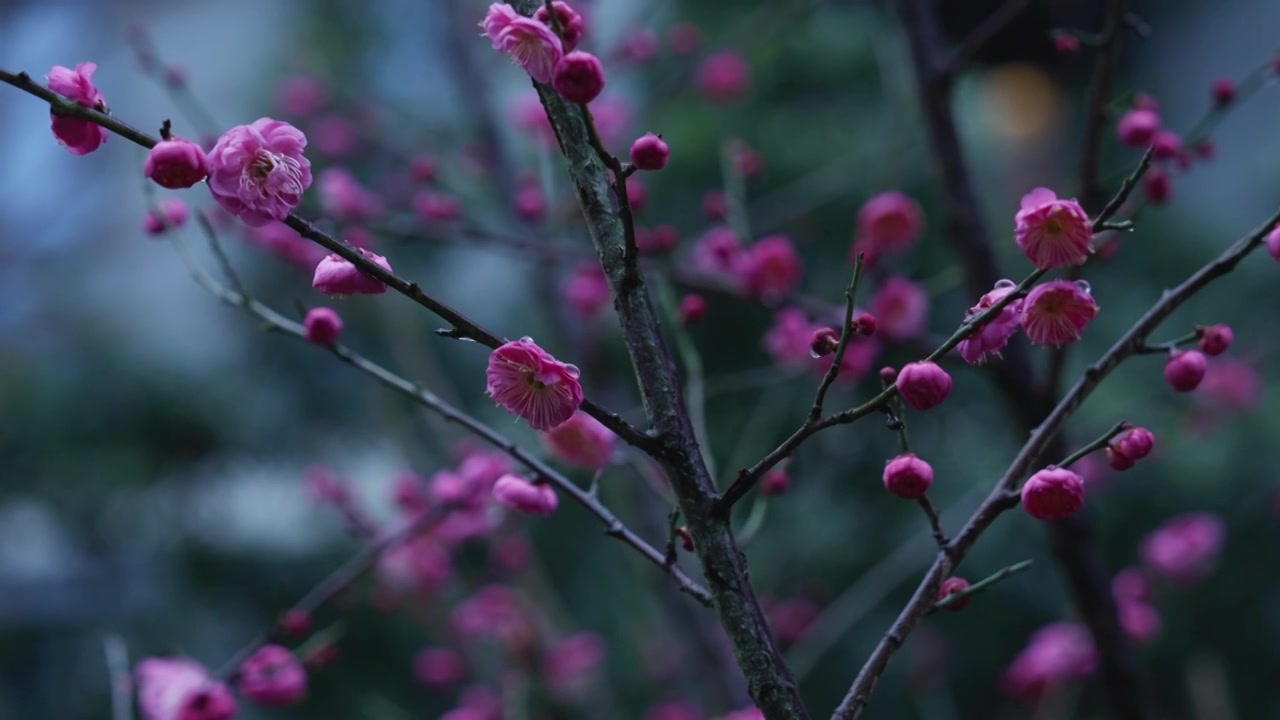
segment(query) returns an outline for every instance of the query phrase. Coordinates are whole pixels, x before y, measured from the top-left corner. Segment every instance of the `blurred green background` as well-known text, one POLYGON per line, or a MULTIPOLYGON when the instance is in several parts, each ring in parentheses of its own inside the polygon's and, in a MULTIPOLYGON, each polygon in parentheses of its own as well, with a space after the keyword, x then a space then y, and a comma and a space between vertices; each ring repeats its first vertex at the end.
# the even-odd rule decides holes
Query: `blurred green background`
MULTIPOLYGON (((0 473, 0 718, 110 718, 105 642, 126 645, 130 658, 185 653, 215 668, 355 548, 336 513, 308 496, 301 477, 312 464, 337 469, 378 522, 395 523, 391 481, 406 469, 425 476, 456 463, 463 436, 320 351, 265 332, 197 287, 172 249, 142 234, 144 151, 117 138, 85 159, 57 147, 40 103, 6 86, 0 94, 0 473)), ((560 358, 580 365, 589 395, 639 423, 641 413, 611 312, 585 322, 564 309, 558 286, 588 246, 557 156, 518 125, 528 79, 491 51, 475 26, 487 4, 465 0, 271 3, 30 2, 0 2, 0 67, 43 75, 51 65, 97 61, 97 82, 117 117, 149 130, 170 116, 181 134, 206 134, 177 98, 139 69, 128 29, 144 26, 162 62, 183 66, 191 90, 223 128, 268 115, 294 120, 311 134, 315 168, 345 166, 383 196, 409 232, 376 240, 397 271, 507 338, 531 335, 560 358), (407 211, 409 159, 425 153, 438 163, 436 187, 461 199, 468 228, 572 250, 530 254, 441 227, 422 232, 407 211), (301 74, 322 79, 333 97, 326 116, 290 119, 273 98, 282 80, 301 74), (551 192, 548 221, 530 226, 514 216, 510 191, 527 177, 551 192), (350 152, 328 154, 314 147, 319 124, 339 116, 360 136, 350 152)), ((584 46, 604 58, 610 84, 601 100, 627 109, 611 147, 621 153, 638 133, 661 132, 673 149, 669 168, 643 178, 651 192, 641 223, 677 225, 684 248, 707 228, 701 198, 724 185, 721 154, 729 140, 745 141, 765 162, 745 190, 753 234, 788 233, 806 260, 804 292, 839 303, 857 207, 875 192, 901 188, 924 205, 926 238, 891 267, 929 286, 931 336, 946 337, 971 303, 942 230, 940 181, 921 126, 904 37, 886 3, 783 0, 768 2, 583 0, 591 20, 584 46), (691 86, 698 59, 726 46, 742 51, 752 66, 751 92, 737 103, 710 105, 691 86), (666 34, 679 21, 697 25, 704 41, 692 57, 672 54, 666 34), (657 57, 643 63, 619 57, 623 43, 641 29, 655 33, 657 57)), ((1257 371, 1260 389, 1232 400, 1233 377, 1186 397, 1166 389, 1157 357, 1137 358, 1117 371, 1067 428, 1081 442, 1123 419, 1154 430, 1158 452, 1125 474, 1097 473, 1086 504, 1100 552, 1112 573, 1137 562, 1140 540, 1172 514, 1218 512, 1228 525, 1222 561, 1207 583, 1159 595, 1163 631, 1137 654, 1144 687, 1161 719, 1259 718, 1280 716, 1272 675, 1280 659, 1273 438, 1274 262, 1261 252, 1170 319, 1157 338, 1179 336, 1198 323, 1230 322, 1238 340, 1227 357, 1257 371)), ((494 570, 483 542, 458 551, 455 576, 441 596, 378 611, 368 582, 316 619, 338 636, 339 659, 312 675, 309 702, 289 711, 242 706, 242 718, 434 718, 457 704, 457 690, 426 688, 413 678, 413 654, 438 641, 447 608, 492 580, 514 583, 539 617, 543 641, 586 630, 605 638, 606 659, 579 695, 542 692, 534 662, 479 653, 474 682, 503 692, 509 718, 640 718, 659 701, 691 701, 709 718, 746 704, 714 619, 568 501, 551 519, 509 518, 499 535, 532 539, 535 560, 519 574, 494 570)), ((819 436, 790 464, 791 492, 773 501, 746 549, 757 591, 813 623, 784 643, 813 714, 827 715, 933 557, 927 527, 916 509, 885 494, 878 477, 896 439, 872 418, 819 436)), ((955 109, 996 252, 1010 278, 1030 269, 1011 239, 1018 197, 1037 184, 1075 195, 1090 49, 1065 57, 1053 53, 1051 29, 1100 27, 1099 2, 1038 0, 957 81, 955 109)), ((1102 718, 1101 689, 1093 679, 1065 688, 1037 711, 1000 693, 1000 675, 1034 629, 1073 614, 1040 525, 1018 511, 999 520, 962 567, 971 580, 1031 557, 1032 570, 998 586, 960 614, 930 618, 880 682, 867 718, 1102 718)), ((1280 195, 1280 100, 1270 87, 1234 110, 1215 134, 1216 157, 1176 176, 1173 202, 1142 211, 1114 257, 1087 270, 1102 313, 1068 358, 1078 372, 1167 289, 1276 210, 1280 195)), ((1214 77, 1241 77, 1273 56, 1280 6, 1266 0, 1133 2, 1151 36, 1124 38, 1116 105, 1138 89, 1156 96, 1167 126, 1185 132, 1207 110, 1214 77)), ((816 381, 773 370, 760 342, 773 311, 739 298, 711 294, 707 319, 689 332, 702 357, 710 454, 724 481, 779 443, 802 419, 816 381)), ((434 336, 438 321, 391 293, 340 302, 348 343, 541 452, 537 438, 484 397, 484 349, 434 336)), ((911 425, 913 445, 938 470, 933 499, 956 529, 1014 455, 1017 441, 986 372, 952 363, 956 397, 911 425)), ((601 478, 601 496, 632 528, 661 545, 670 502, 641 459, 629 457, 601 478)), ((245 242, 232 224, 221 235, 252 292, 289 315, 297 303, 325 304, 303 271, 245 242)), ((961 37, 1000 2, 938 2, 952 36, 961 37)), ((1103 167, 1111 189, 1139 158, 1106 130, 1103 167)), ((873 379, 834 391, 829 407, 849 407, 876 390, 873 379)), ((877 364, 900 365, 919 353, 889 345, 877 364)), ((199 187, 182 196, 199 208, 213 205, 199 187)), ((321 216, 314 189, 302 215, 321 216)), ((204 241, 189 228, 185 240, 203 253, 204 241)))

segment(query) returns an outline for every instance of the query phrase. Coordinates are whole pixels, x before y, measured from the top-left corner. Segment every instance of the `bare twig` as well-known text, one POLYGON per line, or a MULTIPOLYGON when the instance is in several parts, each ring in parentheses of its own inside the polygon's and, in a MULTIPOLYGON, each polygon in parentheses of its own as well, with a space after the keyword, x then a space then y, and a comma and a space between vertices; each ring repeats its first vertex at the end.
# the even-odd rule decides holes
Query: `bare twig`
POLYGON ((827 392, 837 377, 850 340, 854 332, 852 325, 857 290, 862 273, 864 260, 863 254, 859 252, 856 257, 853 276, 845 293, 846 305, 838 343, 834 353, 832 362, 821 381, 808 416, 808 422, 817 422, 821 417, 827 392))
POLYGON ((945 78, 952 78, 967 67, 979 51, 1031 4, 1031 0, 1006 0, 1001 7, 982 21, 961 43, 951 54, 939 70, 945 78))
POLYGON ((946 608, 968 597, 986 590, 993 585, 1007 578, 1030 568, 1033 564, 1033 560, 1026 560, 1003 568, 990 576, 967 587, 963 590, 951 593, 935 603, 930 613, 946 608))

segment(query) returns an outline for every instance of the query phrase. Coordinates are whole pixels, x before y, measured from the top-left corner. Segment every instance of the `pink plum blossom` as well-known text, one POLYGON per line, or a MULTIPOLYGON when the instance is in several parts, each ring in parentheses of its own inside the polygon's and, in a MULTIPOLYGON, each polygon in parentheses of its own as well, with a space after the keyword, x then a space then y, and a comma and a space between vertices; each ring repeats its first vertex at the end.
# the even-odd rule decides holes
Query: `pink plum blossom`
POLYGON ((523 513, 535 515, 550 515, 558 508, 558 496, 549 484, 534 484, 515 474, 508 474, 499 478, 493 487, 493 496, 501 505, 523 513))
POLYGON ((226 685, 214 677, 200 664, 192 660, 181 658, 146 658, 139 663, 135 671, 139 709, 144 720, 232 720, 238 711, 237 703, 226 685))
POLYGON ((582 403, 584 398, 577 367, 558 361, 528 337, 501 345, 490 354, 487 373, 487 392, 501 407, 526 420, 534 430, 548 430, 568 420, 582 403))
MULTIPOLYGON (((384 294, 388 286, 382 281, 365 273, 348 260, 337 254, 330 254, 320 261, 315 270, 312 287, 332 296, 342 296, 356 294, 384 294)), ((363 249, 358 249, 363 256, 388 272, 392 272, 392 268, 384 257, 363 249)))
POLYGON ((237 676, 236 685, 241 694, 259 704, 266 706, 285 706, 297 704, 303 700, 307 691, 307 672, 292 651, 279 645, 269 644, 261 647, 240 666, 237 676))
MULTIPOLYGON (((92 77, 98 67, 94 62, 81 62, 74 70, 61 66, 54 66, 47 75, 47 88, 83 106, 102 111, 106 111, 106 100, 92 81, 92 77)), ((85 155, 96 150, 110 136, 106 129, 87 119, 51 112, 52 131, 58 141, 74 155, 85 155)))
POLYGON ((250 226, 259 226, 287 218, 300 202, 303 194, 312 182, 311 165, 303 153, 307 143, 306 135, 287 123, 269 118, 261 118, 251 124, 233 127, 221 136, 208 156, 210 171, 208 184, 216 202, 250 226))
POLYGON ((542 433, 542 440, 556 459, 569 465, 591 471, 598 471, 607 466, 612 456, 616 439, 615 434, 594 418, 579 410, 564 422, 549 430, 542 433))
POLYGON ((1023 303, 1022 326, 1031 342, 1041 345, 1061 346, 1079 339, 1081 332, 1096 315, 1099 308, 1090 293, 1079 284, 1069 280, 1061 279, 1044 283, 1031 290, 1023 303))
POLYGON ((1092 243, 1092 230, 1088 215, 1076 201, 1059 199, 1051 189, 1040 187, 1023 196, 1020 209, 1015 215, 1015 239, 1018 245, 1037 268, 1043 269, 1082 264, 1088 259, 1092 243))

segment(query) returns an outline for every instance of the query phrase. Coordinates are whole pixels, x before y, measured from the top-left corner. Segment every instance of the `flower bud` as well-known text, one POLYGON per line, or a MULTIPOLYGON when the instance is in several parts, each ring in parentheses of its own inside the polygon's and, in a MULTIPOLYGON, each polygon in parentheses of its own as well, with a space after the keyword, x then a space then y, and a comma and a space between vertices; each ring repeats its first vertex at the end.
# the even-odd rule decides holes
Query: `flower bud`
POLYGON ((923 496, 932 484, 934 475, 933 470, 929 464, 912 453, 905 453, 887 461, 883 474, 884 485, 892 494, 905 499, 917 499, 923 496))
POLYGON ((651 133, 647 133, 634 141, 630 149, 631 162, 640 170, 652 171, 661 169, 666 166, 669 156, 669 146, 658 136, 651 133))
POLYGON ((905 365, 897 376, 896 385, 905 402, 916 410, 927 410, 940 404, 948 397, 954 384, 948 373, 935 363, 930 361, 917 361, 905 365))
POLYGON ((1127 112, 1120 119, 1117 125, 1117 134, 1121 142, 1127 145, 1135 147, 1144 147, 1149 144, 1161 125, 1161 120, 1157 112, 1153 109, 1138 108, 1127 112))
POLYGON ((591 103, 605 87, 605 77, 602 65, 596 56, 582 51, 574 51, 565 55, 557 62, 553 71, 552 86, 568 101, 581 104, 591 103))
POLYGON ((691 294, 685 296, 681 301, 679 311, 679 319, 682 325, 688 325, 697 322, 706 314, 707 308, 707 304, 705 300, 701 295, 695 294, 691 294))
POLYGON ((1212 89, 1212 93, 1214 104, 1219 107, 1223 107, 1233 102, 1237 94, 1237 85, 1232 79, 1224 77, 1220 77, 1213 82, 1212 89))
POLYGON ((1164 368, 1164 376, 1171 387, 1177 392, 1189 392, 1195 390, 1204 378, 1207 370, 1207 360, 1201 352, 1194 350, 1172 352, 1164 368))
POLYGON ((302 609, 292 608, 282 613, 277 621, 280 630, 287 636, 293 638, 303 638, 310 634, 312 627, 311 615, 302 609))
POLYGON ((816 358, 832 354, 837 350, 840 338, 840 334, 835 329, 828 327, 822 327, 813 331, 810 342, 810 354, 816 358))
POLYGON ((1144 458, 1153 450, 1155 441, 1154 435, 1148 429, 1140 427, 1134 427, 1122 434, 1118 442, 1113 443, 1113 447, 1130 459, 1137 460, 1144 458))
POLYGON ((261 647, 240 666, 237 676, 237 688, 241 694, 259 704, 266 706, 285 706, 297 704, 305 698, 307 687, 307 677, 305 669, 292 652, 282 646, 269 644, 261 647))
POLYGON ((208 158, 203 150, 197 143, 177 137, 167 140, 163 140, 151 148, 146 159, 144 169, 145 176, 163 187, 170 189, 183 189, 191 187, 208 177, 210 169, 208 158))
POLYGON ((1077 474, 1067 469, 1050 466, 1037 472, 1024 484, 1021 494, 1021 502, 1028 514, 1037 519, 1049 521, 1062 519, 1076 513, 1083 506, 1085 491, 1083 479, 1077 474))
MULTIPOLYGON (((957 576, 953 576, 946 579, 939 588, 937 599, 939 602, 951 595, 966 590, 971 584, 964 578, 957 576)), ((952 611, 959 611, 965 608, 971 600, 971 596, 966 596, 946 605, 946 609, 952 611)))
POLYGON ((343 323, 338 313, 331 308, 323 307, 317 307, 308 311, 304 320, 304 324, 307 339, 314 344, 325 346, 331 345, 341 334, 343 327, 343 323))
POLYGON ((769 470, 760 480, 760 490, 761 494, 767 497, 772 497, 782 495, 789 489, 790 483, 789 477, 785 469, 781 467, 776 467, 769 470))
POLYGON ((1217 324, 1210 326, 1198 328, 1197 331, 1200 349, 1206 356, 1216 356, 1225 352, 1231 345, 1234 339, 1234 335, 1231 327, 1225 324, 1217 324))
POLYGON ((548 484, 534 484, 515 474, 505 474, 496 481, 493 488, 493 496, 501 504, 507 507, 524 513, 538 515, 549 515, 555 511, 558 506, 558 498, 554 490, 548 484))
POLYGON ((852 330, 859 335, 868 336, 874 335, 877 329, 877 324, 876 317, 869 313, 861 313, 853 319, 851 326, 852 330))

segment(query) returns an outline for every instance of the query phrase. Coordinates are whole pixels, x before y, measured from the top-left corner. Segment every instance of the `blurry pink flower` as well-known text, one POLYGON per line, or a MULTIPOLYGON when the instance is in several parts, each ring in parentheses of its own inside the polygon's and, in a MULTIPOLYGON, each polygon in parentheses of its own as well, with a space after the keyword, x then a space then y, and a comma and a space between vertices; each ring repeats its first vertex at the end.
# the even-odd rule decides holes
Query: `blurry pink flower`
POLYGON ((411 516, 416 516, 426 511, 430 506, 427 486, 422 477, 411 471, 406 471, 397 474, 392 482, 391 492, 394 504, 402 512, 411 516))
POLYGON ((351 499, 350 492, 343 478, 330 468, 320 465, 312 465, 305 470, 303 476, 303 484, 308 494, 319 503, 337 506, 346 505, 351 499))
POLYGON ((1249 411, 1256 407, 1261 398, 1262 385, 1256 369, 1248 362, 1234 358, 1222 357, 1208 363, 1204 377, 1199 386, 1197 398, 1210 405, 1215 405, 1224 410, 1236 412, 1249 411))
POLYGON ((719 720, 766 720, 762 711, 755 707, 749 707, 730 712, 720 716, 719 720))
POLYGON ((934 473, 930 464, 911 453, 904 453, 886 462, 882 477, 884 485, 892 494, 905 499, 917 499, 925 495, 934 480, 934 473))
MULTIPOLYGON (((875 255, 906 250, 918 240, 923 230, 924 217, 919 205, 910 197, 898 191, 888 191, 870 198, 858 211, 856 235, 858 242, 871 249, 875 255)), ((856 245, 851 257, 851 263, 858 249, 856 245)))
POLYGON ((440 470, 432 475, 427 485, 427 493, 431 500, 443 504, 465 505, 474 506, 487 499, 491 486, 483 486, 471 478, 460 473, 449 470, 440 470))
POLYGON ((254 244, 289 262, 309 268, 313 267, 325 257, 326 253, 322 247, 302 237, 293 229, 281 222, 273 221, 261 226, 247 228, 246 237, 254 244))
POLYGON ((1030 291, 1023 304, 1022 326, 1029 340, 1035 344, 1061 346, 1079 339, 1081 332, 1095 318, 1099 308, 1087 290, 1079 284, 1069 280, 1061 279, 1042 283, 1030 291))
POLYGON ((1201 581, 1211 573, 1217 562, 1225 537, 1225 525, 1218 516, 1208 513, 1189 513, 1171 518, 1153 532, 1143 541, 1141 552, 1144 563, 1152 573, 1178 586, 1189 586, 1201 581))
POLYGON ((594 418, 579 410, 566 421, 542 434, 542 440, 554 458, 566 464, 594 472, 601 470, 608 465, 613 453, 616 437, 614 433, 594 418))
POLYGON ((378 197, 360 185, 359 181, 346 169, 338 167, 332 167, 325 170, 319 175, 317 186, 323 209, 338 219, 346 221, 356 221, 376 216, 381 210, 381 202, 378 197))
POLYGON ((807 366, 811 362, 810 347, 814 326, 803 312, 794 308, 786 308, 775 313, 773 326, 769 329, 764 337, 764 346, 776 364, 786 369, 793 369, 807 366))
POLYGON ((518 572, 528 567, 533 555, 533 550, 525 536, 513 535, 496 539, 490 546, 490 560, 498 568, 507 572, 518 572))
POLYGON ((435 538, 423 534, 383 551, 378 561, 377 570, 379 578, 390 586, 403 592, 430 593, 440 588, 452 575, 451 557, 447 549, 435 538))
POLYGON ((773 235, 761 239, 747 248, 741 255, 738 266, 746 292, 750 295, 768 300, 777 300, 793 292, 800 281, 803 270, 802 262, 790 239, 783 235, 773 235))
POLYGON ((631 29, 622 40, 618 52, 623 59, 637 63, 647 62, 654 59, 658 55, 659 46, 658 39, 654 32, 645 27, 631 29))
POLYGON ((521 186, 516 192, 513 204, 518 216, 527 222, 533 223, 542 220, 546 213, 546 200, 540 188, 536 184, 530 183, 521 186))
POLYGON ((462 214, 462 207, 460 202, 455 196, 430 189, 424 189, 415 194, 412 200, 412 206, 414 211, 419 217, 428 222, 448 222, 458 219, 462 214))
POLYGON ((539 98, 536 92, 517 95, 513 109, 516 124, 530 134, 537 140, 547 146, 556 146, 557 138, 539 98))
POLYGON ((468 451, 458 465, 456 473, 479 488, 481 492, 487 494, 491 489, 497 479, 511 471, 512 464, 510 458, 505 454, 497 450, 481 449, 468 451))
POLYGON ((766 472, 764 476, 761 478, 759 487, 761 495, 768 497, 775 497, 783 494, 790 488, 790 480, 785 467, 785 463, 782 463, 766 472))
POLYGON ((308 310, 304 320, 304 326, 307 340, 317 345, 326 346, 333 344, 342 332, 343 324, 340 316, 335 310, 325 307, 319 307, 308 310))
POLYGON ((230 720, 236 716, 238 705, 226 685, 211 676, 203 666, 192 660, 180 658, 146 658, 138 664, 135 671, 137 686, 138 706, 144 720, 230 720))
POLYGON ((1085 497, 1085 489, 1083 478, 1068 469, 1049 466, 1031 476, 1024 485, 1021 492, 1021 502, 1028 514, 1037 519, 1046 521, 1059 520, 1074 514, 1080 510, 1083 505, 1085 497))
MULTIPOLYGON (((47 88, 83 106, 102 111, 106 110, 105 98, 91 80, 97 68, 96 62, 81 62, 74 70, 61 66, 53 66, 47 75, 47 88)), ((59 143, 76 155, 84 155, 94 151, 110 137, 108 131, 90 120, 51 112, 52 131, 59 143)))
POLYGON ((637 214, 641 212, 647 204, 648 194, 648 188, 644 181, 634 175, 627 178, 625 182, 625 186, 630 206, 633 213, 637 214))
POLYGON ((279 645, 269 644, 263 646, 241 664, 236 677, 236 687, 241 694, 260 705, 269 706, 285 706, 298 704, 305 698, 307 690, 307 674, 302 665, 290 650, 279 645))
POLYGON ((348 156, 357 148, 360 140, 360 131, 354 123, 343 117, 336 115, 328 115, 317 120, 311 127, 311 135, 315 148, 324 155, 336 158, 348 156))
POLYGON ((691 264, 696 271, 722 278, 737 278, 737 272, 743 252, 740 240, 734 231, 725 226, 717 226, 710 229, 695 242, 691 250, 692 255, 691 264))
MULTIPOLYGON (((581 40, 584 32, 584 18, 569 5, 561 0, 556 0, 551 4, 560 26, 561 36, 564 52, 570 52, 574 50, 581 40)), ((532 17, 548 26, 554 28, 550 15, 545 4, 538 8, 532 17)))
POLYGON ((1169 201, 1173 193, 1172 177, 1167 171, 1160 167, 1152 167, 1143 178, 1143 189, 1145 199, 1153 205, 1162 205, 1169 201))
POLYGON ((162 199, 159 204, 166 223, 172 227, 179 227, 186 223, 189 215, 189 209, 186 203, 179 198, 174 197, 162 199))
POLYGON ((607 96, 599 98, 592 104, 591 109, 599 135, 604 143, 612 144, 623 141, 623 133, 633 117, 630 109, 620 98, 607 96))
POLYGON ((696 82, 700 91, 706 99, 714 103, 726 103, 738 99, 748 90, 751 80, 751 69, 743 55, 734 49, 724 49, 714 53, 703 60, 697 71, 696 82))
POLYGON ((1145 147, 1150 143, 1161 126, 1161 119, 1155 109, 1148 109, 1138 108, 1129 111, 1122 116, 1117 124, 1117 135, 1122 143, 1135 147, 1145 147))
POLYGON ((565 300, 571 309, 581 317, 589 319, 595 317, 610 303, 611 293, 606 277, 599 263, 594 261, 587 261, 578 265, 570 276, 565 280, 562 290, 565 300))
POLYGON ((487 392, 501 407, 526 420, 534 430, 548 430, 569 419, 582 403, 584 397, 577 367, 557 360, 527 337, 501 345, 490 354, 487 373, 487 392))
POLYGON ((222 135, 208 156, 210 169, 208 184, 216 202, 250 226, 262 226, 274 220, 284 220, 301 201, 302 195, 312 182, 310 162, 302 155, 308 141, 302 132, 287 123, 267 118, 262 118, 251 124, 233 127, 222 135))
POLYGON ((436 525, 432 533, 439 541, 451 547, 489 535, 500 526, 502 519, 502 512, 492 512, 490 507, 485 505, 470 506, 465 505, 452 511, 436 525))
POLYGON ((308 117, 322 109, 328 100, 328 89, 319 78, 305 75, 296 75, 284 79, 276 89, 276 103, 284 112, 297 117, 308 117))
MULTIPOLYGON (((860 336, 855 336, 850 339, 840 365, 839 373, 835 382, 842 384, 852 383, 863 378, 873 367, 881 349, 881 344, 873 339, 860 336)), ((834 354, 820 359, 811 359, 813 374, 822 376, 831 366, 835 359, 834 354)))
POLYGON ((953 385, 952 377, 936 363, 929 361, 919 361, 906 364, 898 373, 895 384, 905 403, 916 410, 928 410, 942 403, 950 395, 953 385))
POLYGON ((702 34, 698 27, 691 23, 677 23, 669 29, 667 38, 673 52, 678 55, 689 55, 698 51, 702 41, 702 34))
POLYGON ((1212 96, 1215 105, 1219 107, 1225 106, 1233 102, 1237 94, 1238 89, 1235 81, 1227 77, 1219 77, 1214 80, 1212 84, 1212 96))
POLYGON ((679 241, 679 233, 675 225, 663 224, 652 228, 642 235, 637 227, 637 246, 639 251, 652 253, 661 252, 667 252, 675 249, 679 241))
POLYGON ((1017 244, 1037 268, 1043 269, 1082 264, 1088 259, 1092 243, 1092 230, 1088 215, 1076 201, 1059 199, 1052 190, 1040 186, 1023 196, 1020 209, 1015 215, 1015 239, 1017 244))
POLYGON ((511 588, 504 585, 491 584, 483 587, 455 606, 452 615, 452 623, 456 631, 465 638, 492 637, 508 642, 524 639, 532 630, 530 619, 525 612, 517 595, 511 588))
MULTIPOLYGON (((342 296, 356 294, 384 294, 387 288, 385 283, 359 269, 350 261, 336 254, 330 254, 320 261, 316 268, 313 279, 313 287, 331 296, 342 296)), ((362 255, 388 272, 392 272, 392 268, 384 257, 363 249, 358 249, 362 255)))
POLYGON ((1010 695, 1037 699, 1052 687, 1090 675, 1096 670, 1098 659, 1091 635, 1085 626, 1073 622, 1058 622, 1040 628, 1030 638, 1027 645, 1013 661, 1004 674, 1003 689, 1010 695))
POLYGON ((784 600, 778 600, 768 603, 767 608, 770 624, 779 640, 784 643, 792 643, 801 637, 819 615, 821 608, 812 600, 803 596, 797 596, 784 600))
MULTIPOLYGON (((1021 324, 1024 299, 1017 299, 1006 305, 993 317, 985 322, 957 346, 957 350, 965 361, 974 365, 981 364, 989 353, 997 356, 1021 324)), ((1002 300, 1015 290, 1016 284, 1008 280, 1002 280, 997 282, 993 290, 984 295, 974 307, 970 308, 966 316, 966 322, 971 318, 975 318, 1002 300)))
POLYGON ((1116 606, 1118 623, 1129 639, 1136 643, 1143 644, 1150 642, 1159 633, 1162 624, 1160 615, 1154 607, 1144 602, 1136 601, 1119 601, 1116 606))
POLYGON ((558 508, 558 496, 549 484, 535 484, 515 474, 508 474, 499 478, 493 487, 493 496, 501 505, 523 513, 535 515, 550 515, 558 508))
POLYGON ((182 189, 189 188, 204 180, 209 175, 209 164, 206 154, 199 145, 191 141, 176 137, 169 140, 162 140, 150 149, 144 165, 144 175, 159 185, 169 189, 182 189))
POLYGON ((564 55, 561 41, 551 28, 539 21, 519 15, 506 21, 494 41, 495 49, 509 56, 539 83, 550 84, 554 68, 564 55))
POLYGON ((670 702, 655 706, 644 716, 644 720, 703 720, 704 716, 697 707, 687 703, 670 702))
POLYGON ((1112 582, 1112 590, 1117 602, 1149 602, 1151 598, 1151 589, 1141 569, 1136 567, 1128 567, 1117 573, 1112 582))
POLYGON ((588 673, 601 664, 605 654, 605 643, 598 634, 587 632, 580 632, 569 636, 555 643, 548 651, 543 660, 543 670, 549 687, 555 692, 564 694, 572 690, 588 673))
POLYGON ((707 311, 707 304, 705 298, 697 294, 690 294, 682 297, 679 308, 679 320, 682 325, 689 325, 697 322, 703 318, 707 311))
POLYGON ((892 276, 882 282, 870 302, 871 313, 876 317, 878 330, 887 339, 893 341, 902 341, 914 339, 923 334, 928 317, 929 301, 928 295, 920 285, 902 276, 892 276))
POLYGON ((1154 159, 1165 160, 1179 158, 1182 154, 1182 142, 1180 137, 1177 133, 1166 130, 1161 130, 1155 134, 1151 141, 1154 159))
POLYGON ((466 662, 456 650, 446 647, 427 647, 416 653, 413 663, 414 676, 420 682, 429 686, 446 686, 458 683, 466 676, 466 662))

